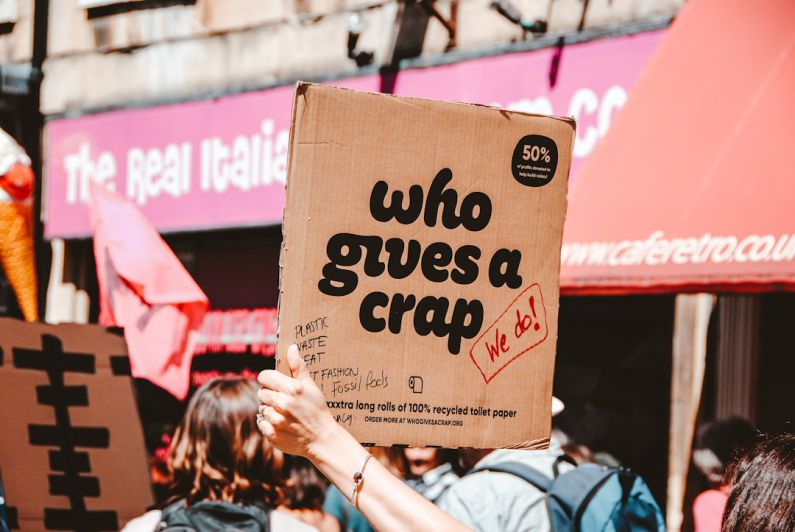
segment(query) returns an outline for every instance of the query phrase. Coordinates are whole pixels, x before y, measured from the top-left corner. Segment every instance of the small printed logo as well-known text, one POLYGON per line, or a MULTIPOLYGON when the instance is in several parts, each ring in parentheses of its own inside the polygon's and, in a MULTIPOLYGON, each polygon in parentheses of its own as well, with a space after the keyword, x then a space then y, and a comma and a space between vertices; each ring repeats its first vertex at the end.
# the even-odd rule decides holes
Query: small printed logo
POLYGON ((511 168, 514 178, 523 185, 531 187, 540 187, 549 183, 555 175, 558 161, 558 151, 557 146, 553 139, 542 135, 527 135, 520 140, 516 146, 512 157, 511 168))
POLYGON ((423 379, 418 376, 411 376, 408 382, 411 389, 415 394, 419 394, 423 393, 423 379))

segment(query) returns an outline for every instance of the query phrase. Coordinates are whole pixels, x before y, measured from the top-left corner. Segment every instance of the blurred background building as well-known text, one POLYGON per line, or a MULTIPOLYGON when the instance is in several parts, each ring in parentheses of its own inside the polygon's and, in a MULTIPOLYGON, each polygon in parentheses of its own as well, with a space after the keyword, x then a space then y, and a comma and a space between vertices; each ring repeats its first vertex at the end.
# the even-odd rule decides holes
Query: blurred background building
MULTIPOLYGON (((298 79, 330 82, 366 90, 505 106, 521 110, 577 116, 581 122, 574 170, 607 130, 613 113, 623 105, 629 88, 680 5, 680 1, 553 1, 423 0, 419 1, 325 0, 62 0, 0 0, 4 17, 0 45, 3 79, 3 126, 33 152, 37 152, 37 88, 41 82, 40 109, 44 117, 40 233, 47 244, 40 246, 39 277, 48 321, 95 321, 99 310, 87 199, 87 180, 96 179, 134 198, 167 240, 210 299, 213 310, 208 318, 197 367, 230 364, 232 351, 258 368, 275 343, 274 309, 278 299, 278 260, 292 83, 298 79), (38 8, 38 27, 34 22, 34 2, 38 8)), ((9 313, 16 312, 12 293, 6 285, 1 296, 9 313)))
MULTIPOLYGON (((639 57, 624 67, 612 48, 589 54, 605 62, 605 71, 577 73, 576 87, 555 90, 559 68, 566 72, 563 45, 665 28, 681 1, 372 1, 372 0, 38 0, 49 16, 36 41, 47 46, 40 107, 49 124, 43 136, 46 153, 42 216, 47 238, 64 238, 64 264, 60 267, 61 243, 56 244, 56 275, 50 291, 49 319, 84 321, 97 314, 86 208, 85 179, 114 180, 136 197, 207 293, 215 309, 275 307, 281 203, 278 197, 269 212, 246 216, 238 213, 239 201, 219 199, 195 203, 200 144, 204 141, 220 165, 227 151, 250 149, 262 142, 263 159, 272 157, 270 169, 261 171, 263 196, 280 196, 268 180, 284 182, 290 91, 274 89, 297 80, 338 81, 343 84, 394 93, 491 103, 538 112, 593 117, 593 127, 580 140, 581 159, 604 133, 656 41, 642 42, 639 57), (172 154, 176 173, 192 173, 194 186, 191 191, 169 190, 159 169, 172 154), (511 74, 521 83, 511 94, 485 85, 473 76, 511 74), (542 59, 533 55, 503 66, 497 63, 502 55, 547 48, 558 52, 542 59), (433 68, 487 58, 486 68, 433 72, 433 68), (431 75, 402 82, 399 72, 424 70, 431 75), (193 221, 175 221, 179 211, 200 207, 193 221), (161 194, 181 195, 163 212, 161 194), (249 148, 233 145, 239 135, 249 136, 249 148), (123 175, 140 162, 138 178, 123 175), (253 226, 271 226, 272 230, 248 230, 253 226)), ((3 74, 3 125, 27 146, 34 146, 29 117, 35 110, 17 103, 37 83, 32 74, 35 0, 1 0, 0 60, 3 74)))
MULTIPOLYGON (((97 180, 134 199, 165 238, 211 300, 194 367, 194 385, 220 371, 256 371, 270 364, 275 342, 275 314, 292 84, 299 79, 396 94, 495 105, 532 112, 574 116, 579 122, 570 184, 576 186, 578 171, 602 137, 682 5, 678 0, 129 0, 0 0, 0 125, 27 148, 41 176, 39 281, 48 321, 95 321, 98 313, 97 283, 87 205, 87 181, 97 180), (38 142, 42 115, 46 122, 42 132, 43 157, 38 142)), ((561 303, 556 394, 568 404, 562 427, 579 442, 613 455, 643 474, 664 506, 667 468, 675 294, 612 296, 564 296, 561 303)), ((701 418, 741 414, 768 431, 784 431, 786 419, 781 405, 793 397, 786 384, 787 317, 794 309, 791 295, 722 295, 712 319, 701 418)), ((153 389, 146 395, 165 417, 177 419, 181 406, 153 389)), ((0 287, 0 313, 19 313, 7 282, 0 287)))

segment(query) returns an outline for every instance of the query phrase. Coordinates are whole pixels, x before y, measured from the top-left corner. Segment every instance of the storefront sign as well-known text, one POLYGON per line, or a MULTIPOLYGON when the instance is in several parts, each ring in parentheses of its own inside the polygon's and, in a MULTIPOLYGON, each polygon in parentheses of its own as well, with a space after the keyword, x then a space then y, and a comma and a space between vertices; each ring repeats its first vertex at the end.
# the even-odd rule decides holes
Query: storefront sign
POLYGON ((758 9, 743 12, 744 2, 688 1, 633 90, 631 98, 612 130, 580 174, 581 180, 568 197, 571 205, 562 252, 562 282, 569 294, 599 294, 669 292, 777 291, 795 289, 795 217, 792 210, 795 197, 795 139, 790 122, 795 115, 795 48, 793 44, 794 2, 760 3, 758 9), (709 46, 702 46, 704 27, 711 27, 709 46))
POLYGON ((256 308, 247 309, 210 310, 206 313, 201 326, 197 332, 195 349, 191 369, 191 388, 195 389, 213 378, 234 375, 255 379, 260 371, 273 368, 277 337, 277 308, 256 308))
MULTIPOLYGON (((94 179, 134 199, 161 232, 281 223, 283 208, 292 85, 211 100, 111 112, 71 119, 56 119, 47 124, 46 237, 83 237, 91 234, 87 206, 88 180, 94 179)), ((401 71, 393 81, 395 94, 500 106, 516 110, 575 117, 579 124, 572 165, 573 174, 608 128, 615 111, 625 103, 627 92, 664 33, 659 31, 556 48, 477 59, 438 67, 401 71)), ((381 78, 375 75, 336 81, 333 85, 377 92, 381 87, 381 78)))
POLYGON ((197 332, 195 355, 201 355, 209 353, 251 353, 270 357, 275 354, 277 327, 277 308, 259 308, 255 309, 214 310, 206 312, 202 325, 197 332))

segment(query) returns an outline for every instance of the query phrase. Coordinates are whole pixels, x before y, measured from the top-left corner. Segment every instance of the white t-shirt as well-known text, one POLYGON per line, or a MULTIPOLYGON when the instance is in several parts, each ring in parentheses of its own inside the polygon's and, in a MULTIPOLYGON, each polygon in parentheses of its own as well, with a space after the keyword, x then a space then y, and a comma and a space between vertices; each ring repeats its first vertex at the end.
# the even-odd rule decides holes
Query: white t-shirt
MULTIPOLYGON (((549 532, 551 526, 546 505, 545 494, 523 479, 508 473, 488 471, 481 471, 463 477, 451 486, 437 503, 439 507, 476 532, 511 531, 549 532)), ((553 465, 562 452, 559 445, 553 438, 548 449, 537 451, 503 449, 494 451, 482 459, 475 467, 499 464, 505 462, 518 462, 532 467, 552 479, 553 475, 553 465)), ((571 464, 565 463, 560 465, 562 472, 572 469, 571 464)))

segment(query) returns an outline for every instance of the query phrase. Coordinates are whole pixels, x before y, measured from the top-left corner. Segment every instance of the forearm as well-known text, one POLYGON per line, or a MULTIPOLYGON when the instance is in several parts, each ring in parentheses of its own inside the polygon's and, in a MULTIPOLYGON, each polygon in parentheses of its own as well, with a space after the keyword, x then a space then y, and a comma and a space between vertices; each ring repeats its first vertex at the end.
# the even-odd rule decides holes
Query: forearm
MULTIPOLYGON (((420 531, 453 530, 467 530, 467 528, 414 491, 393 475, 376 460, 369 460, 364 470, 364 477, 356 499, 357 507, 377 530, 384 531, 416 530, 420 531)), ((349 433, 335 424, 324 438, 310 449, 309 457, 323 474, 344 494, 348 497, 352 495, 354 473, 362 466, 368 453, 349 433)))
MULTIPOLYGON (((263 371, 258 378, 263 387, 257 394, 264 405, 258 421, 259 428, 274 445, 283 451, 307 456, 325 476, 347 497, 351 497, 354 484, 354 474, 359 472, 368 455, 367 451, 335 421, 327 407, 322 392, 315 383, 299 354, 297 346, 292 345, 288 348, 287 359, 292 377, 272 370, 263 371)), ((353 502, 376 529, 386 531, 418 530, 423 531, 450 530, 454 531, 467 530, 463 525, 412 490, 375 460, 368 460, 358 492, 353 502)))

